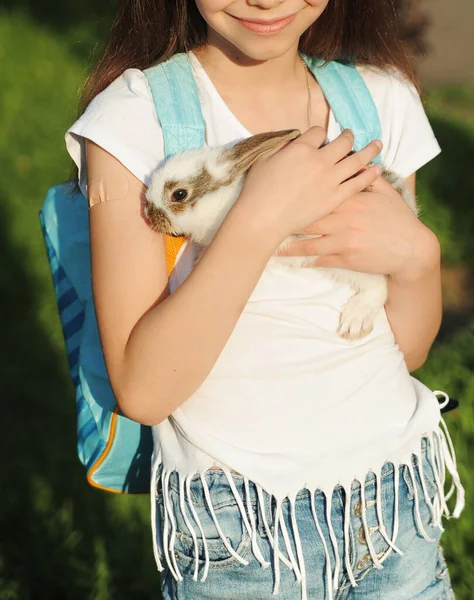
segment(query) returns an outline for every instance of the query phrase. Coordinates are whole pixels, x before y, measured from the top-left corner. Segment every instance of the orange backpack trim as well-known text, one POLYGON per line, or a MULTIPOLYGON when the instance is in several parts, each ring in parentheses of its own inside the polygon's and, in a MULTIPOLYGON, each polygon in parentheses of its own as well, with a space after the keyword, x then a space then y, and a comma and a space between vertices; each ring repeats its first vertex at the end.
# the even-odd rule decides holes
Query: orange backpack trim
POLYGON ((176 260, 176 258, 178 253, 181 247, 187 238, 185 237, 176 237, 165 235, 165 247, 167 268, 168 278, 173 268, 176 260))
POLYGON ((112 446, 115 437, 117 417, 120 409, 116 407, 113 412, 111 423, 109 438, 106 446, 103 452, 94 464, 90 469, 87 474, 87 480, 90 485, 99 489, 110 492, 118 494, 127 493, 113 488, 104 487, 97 483, 93 480, 93 476, 95 472, 103 462, 106 458, 112 446))
MULTIPOLYGON (((109 437, 107 444, 104 450, 87 474, 87 480, 90 485, 101 490, 119 494, 128 494, 128 492, 118 490, 102 486, 94 481, 93 478, 95 472, 105 460, 110 451, 114 441, 116 430, 117 417, 120 410, 117 406, 113 412, 109 437)), ((167 269, 168 276, 169 276, 174 266, 176 259, 176 257, 181 247, 186 240, 186 237, 179 237, 165 236, 165 246, 167 269)))

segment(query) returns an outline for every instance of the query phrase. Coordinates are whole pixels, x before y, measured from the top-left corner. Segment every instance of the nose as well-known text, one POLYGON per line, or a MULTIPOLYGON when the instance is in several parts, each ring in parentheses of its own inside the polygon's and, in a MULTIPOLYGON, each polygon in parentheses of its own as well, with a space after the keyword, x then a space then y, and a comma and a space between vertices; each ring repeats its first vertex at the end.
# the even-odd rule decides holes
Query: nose
POLYGON ((264 9, 270 9, 275 7, 283 3, 286 0, 247 0, 248 5, 258 7, 264 9))
POLYGON ((156 205, 149 201, 146 201, 144 209, 145 216, 150 222, 152 229, 156 232, 166 234, 171 234, 174 230, 173 226, 170 220, 163 210, 157 207, 156 205))

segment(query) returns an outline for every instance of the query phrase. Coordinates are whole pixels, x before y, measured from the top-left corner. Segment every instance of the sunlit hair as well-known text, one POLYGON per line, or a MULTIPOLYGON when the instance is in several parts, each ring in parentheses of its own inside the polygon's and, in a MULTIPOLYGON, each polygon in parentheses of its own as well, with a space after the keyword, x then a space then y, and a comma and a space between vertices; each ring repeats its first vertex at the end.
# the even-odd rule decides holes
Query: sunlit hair
MULTIPOLYGON (((166 60, 176 53, 193 49, 206 43, 206 24, 196 7, 195 0, 119 0, 117 13, 104 49, 83 87, 79 109, 81 115, 90 101, 128 68, 143 69, 166 60)), ((300 42, 300 50, 310 56, 316 56, 325 60, 338 60, 362 64, 369 64, 381 68, 396 67, 416 84, 413 66, 400 36, 396 12, 397 0, 330 0, 326 9, 314 24, 303 35, 300 42)))

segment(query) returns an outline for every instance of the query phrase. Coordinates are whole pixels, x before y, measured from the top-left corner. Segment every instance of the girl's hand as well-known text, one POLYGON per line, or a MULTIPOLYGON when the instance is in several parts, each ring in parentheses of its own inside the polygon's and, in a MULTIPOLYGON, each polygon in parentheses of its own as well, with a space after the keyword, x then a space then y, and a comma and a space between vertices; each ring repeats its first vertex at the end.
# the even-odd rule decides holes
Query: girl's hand
POLYGON ((434 233, 423 225, 394 188, 386 181, 380 177, 372 186, 372 191, 364 191, 356 194, 344 202, 332 213, 320 219, 299 233, 322 235, 318 238, 299 240, 291 243, 280 255, 292 255, 297 256, 316 255, 315 266, 344 268, 357 271, 390 275, 396 278, 411 280, 423 273, 426 267, 430 266, 438 244, 434 233))
POLYGON ((275 248, 289 235, 306 227, 337 209, 344 201, 372 184, 382 172, 379 167, 364 168, 380 151, 382 144, 378 141, 372 142, 362 150, 349 156, 354 140, 352 131, 344 130, 337 139, 324 146, 327 134, 321 127, 313 127, 281 150, 269 156, 260 158, 250 170, 239 198, 231 211, 243 215, 243 221, 259 235, 266 235, 275 248))

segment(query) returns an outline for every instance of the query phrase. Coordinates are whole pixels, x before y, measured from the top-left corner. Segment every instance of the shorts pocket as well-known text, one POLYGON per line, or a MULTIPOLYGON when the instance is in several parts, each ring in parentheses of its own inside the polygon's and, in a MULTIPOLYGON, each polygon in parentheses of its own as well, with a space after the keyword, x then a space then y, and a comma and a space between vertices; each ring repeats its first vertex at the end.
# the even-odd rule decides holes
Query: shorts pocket
MULTIPOLYGON (((431 462, 429 450, 424 446, 420 458, 413 456, 411 469, 407 464, 402 466, 402 473, 405 486, 405 498, 400 499, 401 520, 406 532, 411 531, 418 536, 424 537, 428 541, 439 543, 442 533, 442 529, 439 522, 442 498, 436 480, 435 471, 431 462)), ((410 542, 407 537, 406 543, 410 542)))
MULTIPOLYGON (((241 513, 230 491, 228 501, 224 502, 220 501, 218 505, 213 507, 214 515, 222 533, 222 537, 216 526, 214 518, 207 504, 201 501, 192 501, 192 508, 185 495, 183 500, 185 516, 180 505, 180 493, 178 487, 170 484, 168 492, 168 535, 169 551, 173 553, 180 567, 192 567, 195 563, 196 552, 200 568, 206 561, 206 549, 208 554, 209 568, 221 568, 239 564, 248 560, 251 554, 251 542, 250 537, 242 521, 241 513), (173 529, 171 524, 172 516, 175 522, 175 537, 173 544, 171 539, 173 529)), ((162 492, 157 499, 160 512, 162 539, 165 520, 165 502, 164 495, 162 492)))
MULTIPOLYGON (((418 494, 420 498, 424 498, 424 494, 421 476, 423 476, 423 483, 430 502, 432 502, 438 493, 438 487, 434 469, 431 461, 430 448, 430 441, 426 441, 426 447, 424 444, 420 459, 414 454, 412 463, 416 481, 418 494), (420 461, 421 459, 421 470, 420 467, 420 461)), ((408 489, 408 499, 414 500, 414 483, 410 474, 409 469, 405 464, 403 471, 403 477, 408 489)))

